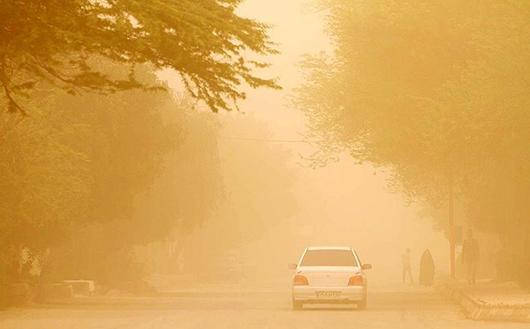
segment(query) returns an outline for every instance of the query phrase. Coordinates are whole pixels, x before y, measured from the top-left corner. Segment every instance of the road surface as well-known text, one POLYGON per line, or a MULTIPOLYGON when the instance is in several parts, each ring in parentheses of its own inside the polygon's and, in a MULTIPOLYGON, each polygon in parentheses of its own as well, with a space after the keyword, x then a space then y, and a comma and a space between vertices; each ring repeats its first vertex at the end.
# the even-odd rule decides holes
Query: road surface
POLYGON ((365 311, 313 308, 300 311, 291 311, 289 293, 175 293, 149 298, 127 298, 107 300, 91 300, 74 305, 53 305, 37 306, 25 309, 10 309, 6 311, 0 311, 0 329, 61 329, 65 328, 80 329, 151 329, 224 328, 228 329, 249 328, 288 328, 292 329, 327 328, 387 328, 391 329, 408 328, 438 328, 443 329, 474 328, 509 329, 528 328, 528 324, 510 323, 475 322, 465 319, 456 306, 442 298, 434 291, 407 290, 409 291, 377 291, 370 294, 369 308, 365 311))

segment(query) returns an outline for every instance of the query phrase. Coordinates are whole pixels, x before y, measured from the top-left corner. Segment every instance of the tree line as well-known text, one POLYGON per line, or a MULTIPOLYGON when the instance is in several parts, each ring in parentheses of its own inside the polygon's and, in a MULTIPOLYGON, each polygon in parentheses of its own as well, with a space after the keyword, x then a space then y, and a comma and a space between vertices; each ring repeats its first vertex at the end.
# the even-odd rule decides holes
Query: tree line
POLYGON ((529 90, 530 33, 527 27, 530 8, 526 3, 514 1, 464 1, 423 2, 320 0, 320 5, 327 18, 327 29, 333 41, 333 54, 307 57, 303 63, 308 76, 305 85, 299 88, 297 102, 305 110, 314 133, 326 141, 322 156, 339 149, 349 151, 354 158, 390 169, 393 174, 392 182, 413 199, 434 210, 438 223, 450 234, 449 219, 455 202, 465 209, 465 218, 455 218, 456 224, 498 234, 503 246, 500 256, 499 272, 506 279, 515 279, 528 284, 530 237, 530 131, 529 90))
MULTIPOLYGON (((188 104, 179 103, 167 93, 160 91, 145 93, 127 91, 104 97, 97 95, 74 96, 54 90, 41 90, 42 97, 33 97, 39 101, 31 102, 32 117, 22 122, 9 136, 0 149, 0 187, 4 193, 0 203, 0 244, 3 251, 1 280, 5 282, 30 281, 54 282, 69 278, 89 277, 98 280, 101 284, 114 286, 119 283, 142 278, 142 269, 131 253, 131 246, 163 238, 174 226, 193 227, 206 219, 210 208, 221 188, 218 167, 215 158, 217 153, 215 129, 206 119, 191 111, 188 104), (178 180, 181 193, 167 196, 170 201, 162 205, 167 208, 164 214, 138 215, 135 210, 144 193, 175 157, 187 163, 173 179, 178 180), (202 148, 192 150, 180 147, 190 138, 202 148), (29 258, 21 263, 20 254, 25 248, 29 258)), ((146 68, 142 74, 142 81, 157 84, 154 72, 146 68)))
POLYGON ((260 77, 254 71, 268 66, 263 57, 276 53, 265 24, 240 16, 236 12, 241 0, 176 1, 102 0, 49 1, 18 0, 0 2, 0 188, 3 193, 0 205, 0 284, 34 281, 51 282, 68 278, 89 277, 109 286, 142 278, 143 267, 131 253, 132 246, 160 239, 173 230, 193 228, 208 218, 222 191, 222 181, 219 171, 216 123, 202 113, 192 110, 200 100, 212 111, 236 109, 238 101, 246 97, 242 86, 280 88, 273 79, 260 77), (148 194, 153 183, 169 165, 179 168, 171 178, 180 185, 177 194, 165 196, 162 211, 154 218, 146 214, 138 215, 138 199, 148 194), (176 98, 168 92, 168 87, 157 78, 157 71, 167 68, 177 73, 186 96, 176 98))

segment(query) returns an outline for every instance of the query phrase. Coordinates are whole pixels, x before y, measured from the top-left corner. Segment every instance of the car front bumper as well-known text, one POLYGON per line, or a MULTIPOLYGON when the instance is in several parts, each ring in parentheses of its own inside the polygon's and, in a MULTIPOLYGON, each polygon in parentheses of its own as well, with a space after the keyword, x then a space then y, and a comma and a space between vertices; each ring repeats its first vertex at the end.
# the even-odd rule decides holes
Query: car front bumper
POLYGON ((306 303, 349 303, 360 302, 366 299, 366 286, 331 287, 296 286, 292 287, 292 296, 294 301, 306 303))

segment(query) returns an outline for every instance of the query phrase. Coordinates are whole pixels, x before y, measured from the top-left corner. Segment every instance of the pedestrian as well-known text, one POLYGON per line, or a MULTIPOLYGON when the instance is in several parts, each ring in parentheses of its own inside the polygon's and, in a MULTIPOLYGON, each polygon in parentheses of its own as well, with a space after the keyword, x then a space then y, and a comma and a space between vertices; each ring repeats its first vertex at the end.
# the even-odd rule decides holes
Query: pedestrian
POLYGON ((429 249, 426 249, 421 257, 420 264, 419 281, 420 285, 429 287, 433 285, 434 280, 434 276, 435 270, 433 258, 431 254, 429 249))
POLYGON ((470 228, 467 233, 467 238, 464 240, 462 250, 462 262, 464 266, 468 283, 471 284, 476 284, 476 274, 480 257, 478 241, 473 237, 473 232, 470 228))
POLYGON ((407 278, 408 277, 410 284, 414 284, 413 279, 411 267, 410 254, 410 250, 411 249, 407 248, 402 256, 402 280, 403 284, 406 284, 407 278))

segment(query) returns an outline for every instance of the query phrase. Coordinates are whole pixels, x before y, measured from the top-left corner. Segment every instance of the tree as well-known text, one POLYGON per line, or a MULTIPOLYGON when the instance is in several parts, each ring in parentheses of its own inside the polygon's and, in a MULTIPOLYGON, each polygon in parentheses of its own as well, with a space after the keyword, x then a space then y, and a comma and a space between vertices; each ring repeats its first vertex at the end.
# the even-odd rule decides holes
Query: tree
MULTIPOLYGON (((530 230, 524 219, 530 215, 523 199, 528 199, 529 147, 530 136, 526 127, 530 126, 527 95, 529 54, 527 47, 530 36, 525 29, 527 6, 513 2, 477 1, 409 2, 321 0, 328 13, 328 27, 336 46, 333 58, 313 57, 306 61, 309 77, 305 86, 300 88, 299 101, 307 113, 315 132, 330 144, 348 149, 355 158, 393 169, 394 183, 416 200, 423 200, 432 207, 445 208, 449 218, 455 198, 464 204, 469 218, 467 225, 499 233, 502 239, 520 241, 506 246, 512 250, 521 250, 528 246, 530 230), (517 226, 517 239, 506 238, 506 229, 517 226), (509 197, 499 198, 503 191, 512 191, 509 197), (497 209, 486 214, 491 207, 497 209)), ((517 271, 523 273, 529 258, 519 252, 517 271)))
POLYGON ((186 88, 194 97, 203 100, 214 111, 233 108, 236 101, 245 97, 239 86, 243 81, 252 87, 264 86, 278 88, 274 80, 259 78, 253 73, 253 69, 268 66, 261 61, 246 59, 252 53, 262 56, 276 53, 267 35, 267 26, 252 20, 238 16, 235 12, 242 0, 187 0, 173 1, 169 0, 153 1, 131 0, 86 0, 64 1, 17 0, 0 2, 0 84, 10 112, 25 114, 26 110, 20 104, 19 96, 24 96, 40 82, 44 80, 74 95, 84 91, 107 93, 136 88, 148 89, 154 87, 141 83, 134 73, 137 64, 151 63, 156 69, 171 68, 179 73, 186 88), (102 58, 130 66, 128 72, 103 72, 94 67, 94 58, 102 58))
POLYGON ((217 147, 219 151, 219 168, 222 187, 221 193, 216 196, 215 207, 210 219, 191 236, 180 250, 184 269, 188 274, 203 275, 215 280, 228 277, 232 280, 257 275, 265 275, 267 262, 260 264, 249 264, 253 269, 236 264, 237 260, 246 257, 258 257, 249 255, 256 251, 252 245, 284 225, 295 212, 296 207, 292 192, 293 172, 289 166, 289 151, 280 143, 270 143, 271 135, 255 117, 247 115, 243 117, 219 116, 219 142, 217 147))
MULTIPOLYGON (((44 263, 43 281, 87 276, 108 284, 142 278, 142 267, 132 255, 132 246, 164 238, 171 230, 197 225, 206 219, 218 193, 215 128, 203 117, 207 114, 193 112, 189 101, 178 103, 168 93, 158 90, 145 93, 125 91, 104 97, 92 94, 73 96, 53 88, 47 89, 40 87, 30 94, 35 109, 31 119, 23 121, 8 137, 0 150, 0 188, 6 192, 0 203, 0 246, 5 250, 15 250, 14 257, 23 248, 30 248, 33 255, 44 263), (173 188, 152 192, 153 184, 160 180, 162 174, 173 188), (189 146, 195 143, 200 143, 201 149, 189 146), (174 168, 171 175, 166 174, 168 168, 174 168)), ((137 70, 138 79, 145 84, 160 85, 150 67, 141 66, 137 70)), ((120 66, 101 62, 98 69, 105 72, 115 72, 120 66)), ((0 273, 0 281, 18 280, 12 273, 0 273)), ((6 263, 13 263, 13 257, 0 260, 2 270, 6 263)))

